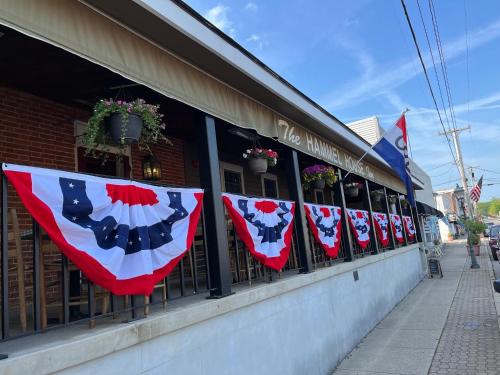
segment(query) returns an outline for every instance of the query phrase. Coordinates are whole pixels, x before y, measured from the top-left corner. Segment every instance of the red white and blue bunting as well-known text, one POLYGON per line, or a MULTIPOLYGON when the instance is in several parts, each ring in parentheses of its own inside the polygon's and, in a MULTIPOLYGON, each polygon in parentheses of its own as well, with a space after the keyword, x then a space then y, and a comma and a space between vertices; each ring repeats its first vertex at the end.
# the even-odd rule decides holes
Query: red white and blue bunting
POLYGON ((404 242, 403 226, 400 216, 395 214, 390 214, 391 221, 391 225, 393 230, 394 235, 396 239, 400 244, 404 242))
POLYGON ((319 242, 329 257, 336 258, 339 252, 341 235, 341 208, 334 206, 320 205, 308 203, 304 203, 306 216, 315 239, 319 242))
POLYGON ((389 223, 387 215, 383 213, 373 212, 374 224, 377 235, 379 240, 382 247, 386 247, 389 243, 389 233, 388 229, 389 227, 389 223))
POLYGON ((252 198, 233 194, 223 193, 223 199, 224 203, 234 224, 237 233, 252 255, 260 262, 266 266, 276 270, 281 270, 286 263, 289 256, 292 237, 295 206, 295 202, 268 199, 266 198, 252 198))
POLYGON ((150 295, 155 284, 166 277, 178 263, 191 246, 196 230, 202 206, 203 191, 199 189, 178 189, 153 186, 125 180, 111 179, 39 168, 3 164, 2 168, 27 209, 58 247, 90 280, 117 295, 138 294, 150 295))
POLYGON ((414 227, 412 218, 409 216, 403 216, 403 221, 405 226, 406 232, 408 236, 409 240, 414 240, 415 234, 416 232, 415 227, 414 227))
POLYGON ((352 229, 358 243, 362 249, 366 248, 370 242, 370 238, 369 234, 370 230, 370 223, 369 214, 367 211, 363 210, 347 209, 348 216, 350 225, 352 229))

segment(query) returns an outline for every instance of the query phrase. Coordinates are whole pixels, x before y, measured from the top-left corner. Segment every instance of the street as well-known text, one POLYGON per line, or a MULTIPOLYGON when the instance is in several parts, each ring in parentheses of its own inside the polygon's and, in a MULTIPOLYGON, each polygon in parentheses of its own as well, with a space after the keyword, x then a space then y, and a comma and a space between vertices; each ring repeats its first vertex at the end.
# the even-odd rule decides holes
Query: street
MULTIPOLYGON (((425 279, 382 321, 338 367, 334 374, 344 375, 391 374, 500 374, 500 333, 492 286, 493 270, 487 245, 483 244, 478 261, 481 267, 477 270, 470 270, 470 261, 466 255, 464 240, 459 240, 447 245, 446 253, 441 260, 444 275, 443 279, 425 279)), ((500 265, 495 266, 500 272, 500 265)))

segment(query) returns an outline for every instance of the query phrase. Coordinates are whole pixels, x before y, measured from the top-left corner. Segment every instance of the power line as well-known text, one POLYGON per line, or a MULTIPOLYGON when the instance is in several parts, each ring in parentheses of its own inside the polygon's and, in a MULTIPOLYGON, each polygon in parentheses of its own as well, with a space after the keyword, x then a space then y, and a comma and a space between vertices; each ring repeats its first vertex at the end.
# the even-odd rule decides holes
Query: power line
POLYGON ((436 110, 438 114, 439 119, 449 147, 450 152, 456 165, 456 161, 454 153, 453 153, 449 137, 448 137, 437 103, 427 71, 420 50, 416 37, 413 27, 410 20, 404 0, 401 0, 401 2, 406 18, 408 25, 410 29, 415 46, 425 75, 426 79, 433 101, 436 110))
POLYGON ((467 118, 469 121, 470 117, 470 84, 469 63, 469 52, 468 31, 468 14, 466 0, 464 0, 465 30, 466 39, 465 37, 466 47, 466 63, 467 85, 467 118))
POLYGON ((438 48, 438 52, 440 57, 440 63, 444 82, 446 91, 453 128, 455 131, 456 127, 456 121, 450 87, 447 73, 447 69, 443 51, 442 46, 436 14, 433 2, 433 0, 428 0, 429 9, 434 30, 436 44, 438 48))
POLYGON ((417 4, 421 20, 425 34, 431 57, 435 75, 439 91, 441 102, 445 116, 448 125, 448 129, 450 129, 450 124, 443 97, 440 81, 437 70, 434 57, 433 49, 430 42, 425 23, 421 9, 420 5, 419 0, 417 0, 417 4))

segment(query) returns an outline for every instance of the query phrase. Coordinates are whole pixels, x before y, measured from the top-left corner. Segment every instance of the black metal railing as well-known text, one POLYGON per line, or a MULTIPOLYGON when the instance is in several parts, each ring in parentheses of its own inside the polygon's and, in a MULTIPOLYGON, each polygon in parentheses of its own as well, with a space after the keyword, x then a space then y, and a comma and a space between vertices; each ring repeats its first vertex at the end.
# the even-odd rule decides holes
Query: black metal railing
POLYGON ((341 237, 341 241, 337 257, 333 258, 328 256, 320 243, 315 239, 308 222, 309 238, 311 253, 314 269, 333 266, 334 265, 345 261, 347 257, 347 248, 346 241, 341 237))
POLYGON ((361 258, 374 254, 374 247, 372 243, 371 242, 363 249, 358 243, 354 237, 352 246, 353 250, 353 255, 355 259, 360 258, 361 258))
POLYGON ((57 247, 39 225, 22 206, 13 188, 10 188, 6 177, 2 172, 1 227, 1 329, 1 341, 66 326, 78 324, 87 324, 93 328, 98 320, 110 319, 134 320, 148 315, 152 309, 166 307, 168 301, 210 291, 210 286, 204 213, 203 209, 193 242, 190 249, 169 276, 157 284, 151 296, 136 295, 126 296, 117 296, 91 282, 57 247), (13 206, 8 208, 11 200, 13 206))
POLYGON ((297 241, 295 227, 292 236, 292 242, 290 250, 290 254, 286 263, 281 272, 277 272, 271 269, 266 267, 252 257, 248 249, 236 232, 233 222, 227 217, 228 248, 229 248, 230 265, 233 284, 247 283, 250 285, 255 282, 271 282, 280 277, 286 272, 298 272, 300 269, 300 259, 297 253, 297 241))

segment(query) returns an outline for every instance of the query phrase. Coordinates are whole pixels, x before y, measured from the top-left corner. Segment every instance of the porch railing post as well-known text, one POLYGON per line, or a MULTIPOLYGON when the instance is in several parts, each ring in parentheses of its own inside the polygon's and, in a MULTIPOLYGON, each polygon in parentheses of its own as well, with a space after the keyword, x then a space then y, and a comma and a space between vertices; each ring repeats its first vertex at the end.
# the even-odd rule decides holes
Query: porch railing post
POLYGON ((341 220, 342 226, 342 236, 344 243, 347 243, 345 258, 345 261, 351 261, 354 259, 352 241, 351 230, 349 226, 349 221, 347 214, 347 210, 342 179, 342 174, 340 170, 338 170, 338 182, 334 184, 334 198, 335 202, 339 202, 342 210, 341 220))
POLYGON ((289 191, 291 200, 295 201, 296 205, 294 219, 295 217, 295 228, 297 236, 297 247, 301 268, 300 272, 305 273, 311 272, 314 270, 310 245, 309 234, 305 213, 303 193, 297 151, 292 149, 288 149, 285 156, 286 164, 285 168, 287 173, 289 191))
POLYGON ((397 199, 396 208, 400 217, 402 226, 402 230, 404 238, 404 243, 406 247, 408 244, 408 239, 406 229, 404 223, 403 214, 401 204, 400 194, 397 194, 397 199))
POLYGON ((204 197, 204 212, 206 221, 205 226, 206 231, 205 236, 208 247, 208 254, 210 281, 210 297, 215 298, 221 298, 231 294, 231 278, 227 232, 224 209, 221 194, 221 183, 219 167, 218 150, 216 135, 215 119, 207 114, 202 114, 200 122, 201 128, 201 133, 199 141, 200 178, 201 186, 205 190, 204 197))
POLYGON ((8 298, 9 294, 8 281, 8 211, 8 190, 7 177, 0 168, 1 179, 2 177, 1 206, 1 233, 2 237, 1 250, 1 269, 2 275, 1 279, 2 297, 1 311, 2 315, 2 339, 8 338, 10 334, 9 319, 9 307, 8 298))
POLYGON ((419 220, 417 207, 414 207, 410 206, 410 210, 412 219, 415 227, 416 235, 416 241, 419 242, 423 242, 422 234, 421 229, 420 222, 419 220))
POLYGON ((387 190, 384 186, 384 192, 385 212, 387 216, 388 222, 388 229, 390 244, 391 249, 395 249, 396 247, 394 235, 392 228, 392 222, 391 224, 390 213, 391 215, 387 194, 387 190))
POLYGON ((371 201, 370 193, 369 184, 367 180, 365 180, 364 183, 365 186, 363 198, 364 207, 368 208, 370 223, 371 228, 369 233, 370 239, 371 245, 372 243, 373 254, 379 253, 379 248, 378 243, 376 238, 376 234, 373 215, 373 211, 371 201))

